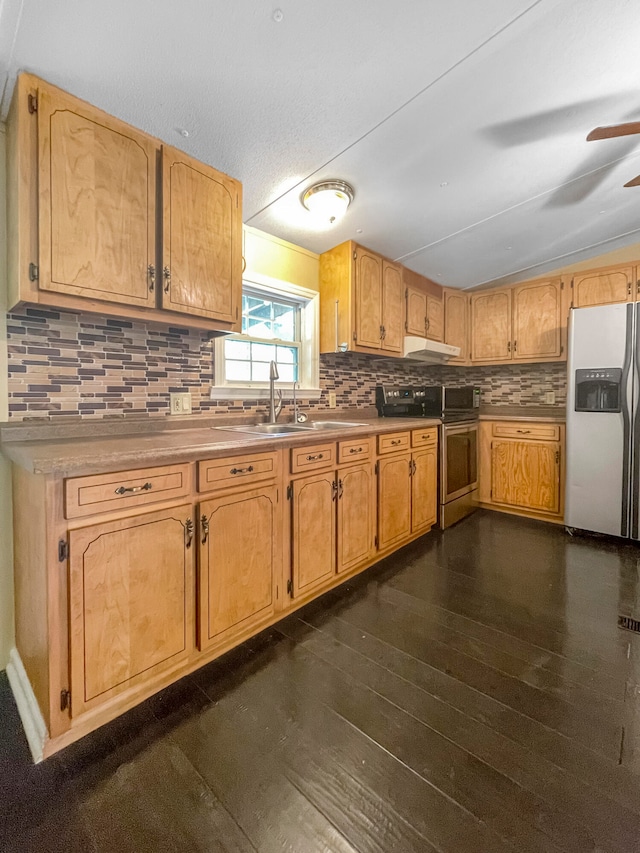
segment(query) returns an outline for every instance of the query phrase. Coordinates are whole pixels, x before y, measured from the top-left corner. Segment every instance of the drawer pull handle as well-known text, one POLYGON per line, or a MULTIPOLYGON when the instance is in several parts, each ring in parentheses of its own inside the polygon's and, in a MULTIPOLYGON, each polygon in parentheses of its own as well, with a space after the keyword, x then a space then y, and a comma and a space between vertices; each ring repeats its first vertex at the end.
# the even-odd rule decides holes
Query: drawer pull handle
POLYGON ((234 475, 239 474, 249 473, 253 472, 254 468, 251 464, 248 466, 243 468, 239 468, 233 467, 235 468, 230 469, 230 474, 234 475))
POLYGON ((424 440, 427 440, 431 437, 428 435, 423 435, 420 437, 424 440))
POLYGON ((152 489, 152 485, 150 482, 146 482, 143 486, 131 487, 120 486, 119 488, 115 489, 115 493, 119 495, 123 495, 127 493, 136 493, 142 491, 148 491, 152 489))
POLYGON ((401 438, 396 440, 391 440, 390 443, 392 446, 396 446, 401 444, 402 442, 401 438))
POLYGON ((349 451, 350 454, 354 454, 363 452, 363 448, 361 447, 357 447, 359 448, 351 448, 349 451))
POLYGON ((320 454, 311 455, 307 455, 306 458, 307 461, 314 461, 319 460, 324 458, 324 454, 322 453, 318 453, 320 454))
POLYGON ((531 431, 532 430, 524 429, 517 429, 517 432, 521 434, 529 434, 531 431))

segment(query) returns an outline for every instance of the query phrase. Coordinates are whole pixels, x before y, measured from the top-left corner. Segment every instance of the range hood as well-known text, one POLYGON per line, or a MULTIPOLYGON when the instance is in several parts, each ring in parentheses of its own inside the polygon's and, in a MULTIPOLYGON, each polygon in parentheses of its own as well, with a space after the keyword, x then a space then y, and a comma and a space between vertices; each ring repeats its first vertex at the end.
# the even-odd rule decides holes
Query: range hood
POLYGON ((422 362, 428 364, 443 364, 460 355, 460 348, 458 347, 416 336, 404 336, 404 357, 410 359, 422 362))

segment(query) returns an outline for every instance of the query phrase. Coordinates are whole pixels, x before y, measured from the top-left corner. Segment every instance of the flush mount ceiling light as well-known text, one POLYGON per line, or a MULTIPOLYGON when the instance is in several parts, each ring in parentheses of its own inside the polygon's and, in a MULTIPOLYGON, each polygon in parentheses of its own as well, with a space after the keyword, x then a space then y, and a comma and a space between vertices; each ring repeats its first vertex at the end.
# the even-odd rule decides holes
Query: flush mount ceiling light
POLYGON ((355 194, 353 188, 345 182, 340 180, 331 180, 318 183, 305 190, 301 196, 301 201, 305 208, 320 220, 333 224, 344 215, 355 194))

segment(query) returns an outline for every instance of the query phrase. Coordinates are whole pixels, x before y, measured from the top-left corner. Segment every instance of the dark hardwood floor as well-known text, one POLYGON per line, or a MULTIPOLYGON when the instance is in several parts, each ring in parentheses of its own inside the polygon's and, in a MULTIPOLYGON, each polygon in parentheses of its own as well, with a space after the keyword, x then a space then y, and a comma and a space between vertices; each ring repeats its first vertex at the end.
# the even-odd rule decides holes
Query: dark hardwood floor
POLYGON ((617 614, 636 615, 640 548, 605 539, 569 536, 559 527, 480 511, 444 533, 432 533, 258 637, 39 766, 32 765, 4 674, 0 681, 0 850, 13 853, 187 851, 324 851, 374 853, 449 851, 453 853, 640 852, 640 636, 617 628, 617 614))

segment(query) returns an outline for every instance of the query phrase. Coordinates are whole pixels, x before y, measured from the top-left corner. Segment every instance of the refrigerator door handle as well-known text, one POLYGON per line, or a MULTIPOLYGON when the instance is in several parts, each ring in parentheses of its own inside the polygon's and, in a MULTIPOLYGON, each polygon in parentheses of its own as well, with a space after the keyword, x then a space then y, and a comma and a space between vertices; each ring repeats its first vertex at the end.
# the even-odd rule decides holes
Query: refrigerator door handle
POLYGON ((631 528, 629 535, 634 539, 639 539, 639 502, 640 480, 640 449, 638 445, 638 437, 640 433, 640 403, 639 399, 640 367, 640 337, 638 333, 638 324, 640 320, 640 303, 635 303, 634 320, 634 379, 632 389, 632 396, 631 465, 632 470, 631 481, 631 506, 630 510, 631 528))
POLYGON ((635 472, 632 474, 631 432, 634 415, 633 410, 633 386, 634 378, 632 368, 632 359, 637 362, 637 353, 634 337, 635 320, 634 311, 634 304, 627 304, 626 323, 625 348, 621 384, 621 406, 623 421, 623 460, 622 485, 621 536, 627 538, 630 534, 630 516, 633 508, 630 504, 630 496, 632 481, 635 472))

